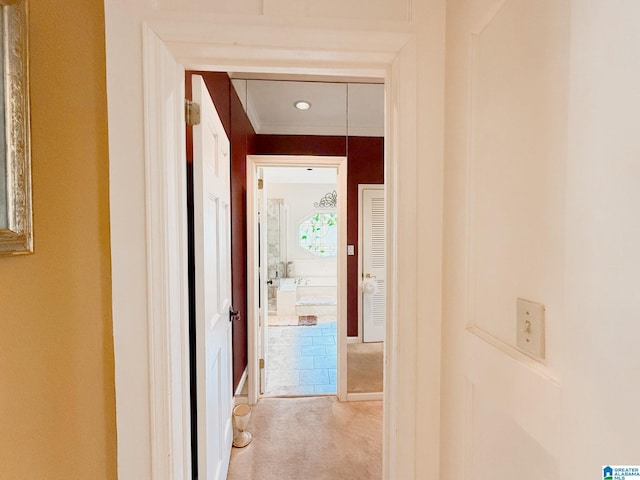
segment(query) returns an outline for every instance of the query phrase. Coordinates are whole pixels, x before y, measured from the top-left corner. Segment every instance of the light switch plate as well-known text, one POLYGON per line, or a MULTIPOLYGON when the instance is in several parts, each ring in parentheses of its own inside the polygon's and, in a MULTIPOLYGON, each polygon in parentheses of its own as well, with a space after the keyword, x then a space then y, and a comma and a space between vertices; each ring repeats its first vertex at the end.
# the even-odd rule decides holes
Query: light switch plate
POLYGON ((347 245, 347 255, 351 256, 355 255, 355 249, 354 245, 347 245))
POLYGON ((544 317, 545 309, 543 304, 538 303, 519 298, 517 300, 517 347, 526 354, 538 359, 545 359, 545 319, 544 317))

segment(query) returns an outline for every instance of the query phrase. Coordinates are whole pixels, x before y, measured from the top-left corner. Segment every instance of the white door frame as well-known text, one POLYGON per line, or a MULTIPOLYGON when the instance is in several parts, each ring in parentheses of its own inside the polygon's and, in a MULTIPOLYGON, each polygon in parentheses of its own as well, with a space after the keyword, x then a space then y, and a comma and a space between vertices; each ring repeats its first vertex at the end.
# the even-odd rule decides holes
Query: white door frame
POLYGON ((248 301, 247 315, 248 327, 248 367, 249 375, 248 400, 252 405, 258 401, 260 389, 258 334, 258 289, 260 288, 257 269, 258 259, 258 245, 256 228, 257 210, 256 188, 257 182, 257 172, 259 167, 333 167, 337 170, 338 218, 339 229, 338 235, 337 278, 337 352, 338 356, 337 387, 338 398, 342 401, 346 401, 347 385, 346 371, 347 309, 346 299, 347 271, 347 258, 346 254, 347 238, 347 157, 268 155, 248 155, 247 160, 247 227, 247 273, 248 283, 247 287, 248 301))
MULTIPOLYGON (((382 31, 374 27, 357 30, 318 25, 308 29, 292 24, 247 21, 183 16, 176 20, 169 17, 143 23, 143 38, 146 205, 147 301, 149 396, 149 431, 143 441, 150 441, 152 479, 187 479, 190 470, 188 397, 187 284, 184 110, 182 104, 185 68, 266 73, 298 73, 334 76, 377 77, 385 80, 386 105, 385 180, 387 191, 387 264, 388 294, 384 401, 383 474, 385 479, 416 478, 418 464, 428 462, 433 473, 438 471, 439 458, 440 322, 440 270, 441 202, 416 207, 426 186, 418 183, 427 168, 433 191, 442 191, 441 153, 436 144, 431 151, 419 153, 418 117, 418 37, 417 33, 382 31), (420 215, 434 221, 430 232, 436 240, 419 250, 420 215), (434 268, 420 273, 421 280, 435 288, 427 297, 418 298, 417 270, 421 260, 434 268), (437 348, 430 348, 427 355, 417 349, 418 338, 428 338, 437 348), (432 316, 417 322, 419 306, 432 316), (417 374, 417 358, 422 358, 419 382, 417 374), (417 439, 422 443, 418 456, 417 439)), ((141 434, 136 431, 140 410, 139 397, 133 399, 131 392, 138 392, 140 382, 124 368, 132 346, 121 333, 127 332, 126 295, 118 293, 113 302, 116 369, 116 392, 119 453, 126 465, 134 465, 127 446, 141 434)), ((128 247, 127 239, 112 237, 114 279, 122 278, 127 267, 119 254, 128 247)), ((120 232, 127 219, 117 199, 112 199, 112 218, 120 232)), ((428 120, 439 126, 442 121, 437 110, 428 120)), ((113 176, 111 186, 116 196, 121 179, 113 176)), ((440 94, 440 79, 433 79, 435 91, 440 94)), ((131 473, 120 470, 121 478, 134 478, 131 473)), ((119 166, 128 159, 111 158, 119 166)), ((119 84, 113 90, 121 92, 119 84)))

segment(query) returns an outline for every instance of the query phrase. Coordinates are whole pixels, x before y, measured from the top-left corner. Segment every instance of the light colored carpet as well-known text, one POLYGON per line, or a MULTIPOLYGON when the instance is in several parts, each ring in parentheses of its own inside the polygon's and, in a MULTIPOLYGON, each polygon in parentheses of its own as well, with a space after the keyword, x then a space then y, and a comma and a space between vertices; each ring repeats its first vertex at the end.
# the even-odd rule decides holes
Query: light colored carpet
POLYGON ((355 343, 347 345, 347 366, 348 370, 347 379, 347 392, 352 393, 375 392, 383 392, 383 356, 384 342, 377 342, 375 343, 355 343))
POLYGON ((311 397, 307 398, 264 398, 254 407, 248 429, 254 436, 253 443, 242 449, 233 448, 227 480, 374 480, 382 478, 382 401, 339 403, 335 397, 311 397))

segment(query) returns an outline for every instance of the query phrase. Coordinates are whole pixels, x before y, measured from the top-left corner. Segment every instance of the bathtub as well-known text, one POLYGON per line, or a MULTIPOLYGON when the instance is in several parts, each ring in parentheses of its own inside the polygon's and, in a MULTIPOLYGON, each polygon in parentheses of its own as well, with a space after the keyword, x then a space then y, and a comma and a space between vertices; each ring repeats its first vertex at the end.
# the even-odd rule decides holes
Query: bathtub
POLYGON ((334 303, 337 296, 337 280, 335 276, 319 277, 300 277, 296 279, 297 285, 297 297, 299 301, 304 297, 330 297, 334 298, 334 303))
POLYGON ((297 283, 295 278, 280 278, 279 281, 278 286, 278 290, 287 291, 295 291, 297 287, 297 283))
POLYGON ((313 277, 307 277, 285 278, 280 279, 277 295, 277 316, 312 315, 336 315, 337 284, 337 280, 335 276, 315 276, 313 277))
POLYGON ((297 287, 296 278, 281 278, 278 285, 276 311, 278 316, 296 316, 297 287))

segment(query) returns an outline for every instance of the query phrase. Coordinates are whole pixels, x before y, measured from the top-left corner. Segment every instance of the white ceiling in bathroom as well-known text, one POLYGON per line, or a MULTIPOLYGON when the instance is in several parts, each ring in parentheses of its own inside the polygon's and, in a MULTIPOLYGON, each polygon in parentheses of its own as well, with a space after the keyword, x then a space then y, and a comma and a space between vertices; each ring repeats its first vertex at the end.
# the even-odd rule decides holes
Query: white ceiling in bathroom
POLYGON ((309 81, 288 81, 274 80, 232 79, 233 84, 245 108, 255 130, 259 134, 324 135, 346 135, 348 130, 350 136, 384 136, 384 85, 363 83, 336 83, 309 81), (309 110, 303 111, 294 108, 294 101, 303 100, 310 102, 312 106, 309 110))
POLYGON ((301 183, 324 184, 336 184, 337 181, 336 168, 313 168, 312 170, 302 167, 264 167, 264 180, 269 183, 293 183, 297 184, 301 183))

